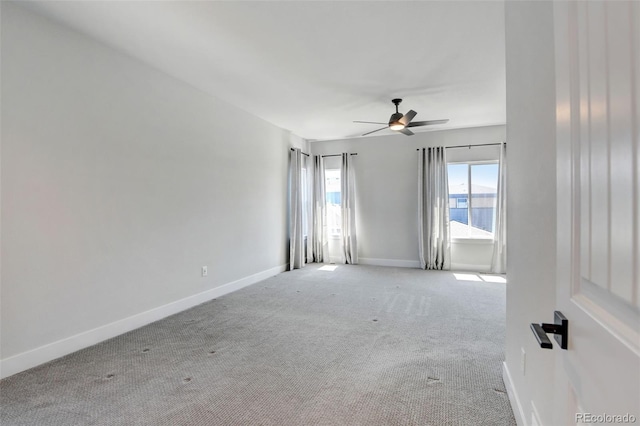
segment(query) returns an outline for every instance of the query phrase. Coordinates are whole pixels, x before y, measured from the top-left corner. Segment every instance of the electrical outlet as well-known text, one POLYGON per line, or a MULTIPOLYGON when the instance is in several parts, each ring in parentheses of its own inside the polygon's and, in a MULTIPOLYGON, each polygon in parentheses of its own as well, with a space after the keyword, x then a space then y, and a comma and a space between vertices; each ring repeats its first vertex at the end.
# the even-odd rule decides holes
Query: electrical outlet
POLYGON ((202 276, 202 277, 206 277, 208 274, 208 267, 206 266, 202 266, 201 272, 202 276))
POLYGON ((520 368, 523 375, 525 375, 526 369, 526 354, 524 348, 521 348, 521 357, 520 368))

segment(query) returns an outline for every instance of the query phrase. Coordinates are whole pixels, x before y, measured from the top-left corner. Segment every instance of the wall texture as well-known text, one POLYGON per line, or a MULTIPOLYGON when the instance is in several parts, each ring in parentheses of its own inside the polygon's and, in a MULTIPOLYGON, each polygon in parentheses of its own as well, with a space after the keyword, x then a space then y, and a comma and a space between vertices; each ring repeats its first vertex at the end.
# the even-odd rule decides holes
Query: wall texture
MULTIPOLYGON (((312 154, 335 154, 343 152, 359 153, 354 160, 357 190, 357 227, 360 262, 399 266, 418 266, 417 173, 417 149, 436 145, 447 146, 468 145, 503 142, 505 138, 505 126, 489 126, 487 127, 423 132, 411 137, 396 134, 344 140, 315 142, 310 142, 312 154)), ((497 147, 449 150, 446 154, 457 161, 476 159, 498 158, 497 147)), ((473 252, 475 248, 483 251, 482 245, 469 248, 473 252)))
POLYGON ((552 389, 544 384, 553 383, 554 371, 554 351, 546 351, 539 348, 528 324, 534 322, 552 322, 555 304, 556 226, 555 79, 554 56, 553 4, 549 2, 506 2, 507 137, 509 141, 508 157, 509 165, 508 190, 508 260, 506 365, 522 408, 523 424, 531 424, 531 417, 535 406, 542 424, 551 424, 552 389), (521 352, 524 348, 526 355, 526 369, 521 371, 521 352))
POLYGON ((2 2, 2 153, 1 162, 2 218, 1 357, 4 362, 78 336, 83 340, 22 363, 13 363, 11 369, 18 369, 91 343, 97 339, 87 332, 256 274, 278 272, 287 261, 287 182, 289 147, 309 148, 304 140, 81 35, 12 4, 2 2), (200 277, 203 264, 209 266, 208 278, 200 277))

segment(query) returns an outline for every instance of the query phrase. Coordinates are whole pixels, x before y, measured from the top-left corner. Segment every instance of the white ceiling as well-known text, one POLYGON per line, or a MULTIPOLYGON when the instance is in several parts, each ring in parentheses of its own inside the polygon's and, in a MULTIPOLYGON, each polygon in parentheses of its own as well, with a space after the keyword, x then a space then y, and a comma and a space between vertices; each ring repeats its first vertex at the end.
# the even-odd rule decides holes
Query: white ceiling
MULTIPOLYGON (((414 121, 448 118, 450 123, 421 129, 417 131, 504 124, 505 117, 504 3, 498 1, 401 2, 397 1, 355 2, 301 1, 269 2, 146 1, 76 2, 45 1, 29 3, 29 7, 112 46, 204 91, 309 140, 339 139, 358 136, 377 127, 373 125, 351 123, 355 120, 386 122, 394 109, 390 99, 402 97, 401 113, 413 108, 418 113, 414 121)), ((376 134, 390 134, 389 129, 376 134)))

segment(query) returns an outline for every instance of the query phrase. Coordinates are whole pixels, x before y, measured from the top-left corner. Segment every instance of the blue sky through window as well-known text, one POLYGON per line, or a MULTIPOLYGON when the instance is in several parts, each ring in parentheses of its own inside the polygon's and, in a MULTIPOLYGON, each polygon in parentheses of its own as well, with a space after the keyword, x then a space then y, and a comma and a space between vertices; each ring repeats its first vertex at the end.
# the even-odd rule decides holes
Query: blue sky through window
MULTIPOLYGON (((448 172, 449 194, 455 194, 468 193, 468 177, 469 169, 468 164, 448 164, 448 172)), ((491 164, 483 164, 471 165, 472 171, 472 185, 484 186, 488 188, 497 189, 498 167, 497 163, 491 164)))
POLYGON ((497 163, 492 164, 472 165, 472 184, 497 189, 498 173, 499 167, 497 163))
POLYGON ((468 176, 468 164, 449 164, 448 167, 448 178, 449 194, 467 194, 468 176))

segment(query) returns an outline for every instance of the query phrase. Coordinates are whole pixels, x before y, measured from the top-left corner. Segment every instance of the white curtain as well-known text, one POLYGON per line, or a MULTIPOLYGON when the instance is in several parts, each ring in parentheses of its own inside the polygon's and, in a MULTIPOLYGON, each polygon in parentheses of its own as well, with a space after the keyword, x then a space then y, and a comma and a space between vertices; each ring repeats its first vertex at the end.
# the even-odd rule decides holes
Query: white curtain
POLYGON ((502 143, 500 149, 499 172, 497 189, 496 216, 494 239, 494 245, 492 262, 491 267, 491 272, 496 273, 506 273, 506 204, 507 200, 506 183, 507 164, 506 163, 506 143, 502 143))
POLYGON ((290 207, 289 218, 290 227, 289 231, 290 243, 290 255, 289 270, 301 268, 305 266, 303 223, 303 203, 302 154, 300 148, 294 148, 290 154, 290 167, 289 174, 290 180, 289 189, 290 199, 289 203, 290 207))
POLYGON ((341 214, 342 218, 341 237, 341 259, 343 263, 352 264, 358 264, 355 212, 355 183, 354 172, 351 155, 347 153, 342 153, 341 174, 341 214))
POLYGON ((422 269, 450 269, 450 243, 449 220, 449 201, 446 156, 444 147, 434 147, 419 150, 418 210, 419 218, 419 254, 422 269))
POLYGON ((313 156, 313 165, 312 218, 311 241, 311 262, 321 263, 329 260, 328 247, 326 213, 325 171, 324 170, 324 158, 320 155, 313 156))

